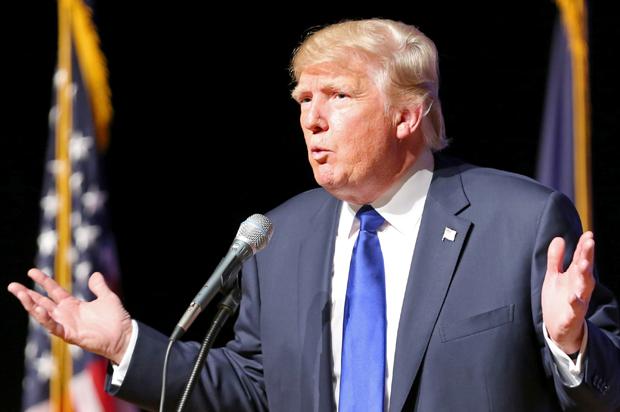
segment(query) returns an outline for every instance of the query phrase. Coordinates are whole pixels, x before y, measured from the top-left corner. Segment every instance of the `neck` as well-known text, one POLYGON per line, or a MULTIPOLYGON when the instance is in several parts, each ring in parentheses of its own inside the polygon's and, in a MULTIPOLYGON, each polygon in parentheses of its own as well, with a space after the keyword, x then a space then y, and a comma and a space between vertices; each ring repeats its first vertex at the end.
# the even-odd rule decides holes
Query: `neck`
POLYGON ((342 200, 355 205, 361 205, 374 203, 378 202, 382 204, 387 202, 399 189, 407 179, 419 170, 425 167, 429 162, 429 158, 432 165, 432 154, 429 148, 424 145, 414 152, 408 151, 399 168, 387 178, 381 179, 373 184, 367 186, 347 195, 336 196, 342 200))

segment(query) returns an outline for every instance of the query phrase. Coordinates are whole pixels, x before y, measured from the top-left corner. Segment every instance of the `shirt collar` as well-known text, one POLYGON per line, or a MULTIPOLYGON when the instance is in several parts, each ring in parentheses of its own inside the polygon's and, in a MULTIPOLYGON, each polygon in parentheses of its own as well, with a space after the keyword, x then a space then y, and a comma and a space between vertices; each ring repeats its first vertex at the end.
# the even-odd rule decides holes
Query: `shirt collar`
MULTIPOLYGON (((371 204, 391 226, 405 235, 413 234, 415 230, 415 225, 421 217, 425 201, 432 178, 434 167, 434 159, 430 149, 425 149, 407 173, 384 194, 371 204)), ((343 235, 349 237, 359 229, 359 223, 355 218, 356 212, 362 207, 348 202, 344 202, 338 231, 339 235, 343 235)))

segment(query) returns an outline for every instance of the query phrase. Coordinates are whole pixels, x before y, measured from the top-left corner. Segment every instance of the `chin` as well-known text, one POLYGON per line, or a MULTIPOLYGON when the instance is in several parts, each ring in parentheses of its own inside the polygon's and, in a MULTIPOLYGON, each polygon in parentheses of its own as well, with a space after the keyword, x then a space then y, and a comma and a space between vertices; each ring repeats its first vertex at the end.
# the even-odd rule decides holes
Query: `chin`
POLYGON ((332 164, 326 162, 321 164, 317 163, 312 164, 313 173, 316 181, 322 186, 335 186, 342 185, 342 183, 347 181, 346 180, 344 175, 341 171, 339 174, 339 169, 332 164))
POLYGON ((321 180, 317 178, 316 180, 319 185, 333 196, 341 200, 356 203, 354 197, 351 192, 351 188, 345 185, 341 184, 337 184, 333 180, 325 179, 321 180))
POLYGON ((317 183, 324 188, 329 191, 333 190, 337 190, 338 186, 337 182, 334 176, 330 173, 322 173, 315 169, 314 176, 317 183))

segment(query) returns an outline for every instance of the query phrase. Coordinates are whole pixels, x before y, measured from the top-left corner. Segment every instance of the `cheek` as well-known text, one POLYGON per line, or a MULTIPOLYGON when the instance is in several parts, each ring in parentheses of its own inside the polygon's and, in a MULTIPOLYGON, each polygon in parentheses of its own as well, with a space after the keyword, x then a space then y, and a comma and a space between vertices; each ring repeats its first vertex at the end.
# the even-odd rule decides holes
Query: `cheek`
POLYGON ((334 135, 338 136, 338 146, 339 152, 346 156, 349 160, 362 163, 366 163, 378 150, 380 153, 382 144, 381 138, 384 134, 383 127, 375 122, 369 122, 365 119, 361 119, 351 122, 338 124, 334 131, 334 135))
POLYGON ((302 127, 302 132, 303 138, 307 148, 309 148, 310 142, 311 142, 312 134, 311 132, 303 128, 302 127))

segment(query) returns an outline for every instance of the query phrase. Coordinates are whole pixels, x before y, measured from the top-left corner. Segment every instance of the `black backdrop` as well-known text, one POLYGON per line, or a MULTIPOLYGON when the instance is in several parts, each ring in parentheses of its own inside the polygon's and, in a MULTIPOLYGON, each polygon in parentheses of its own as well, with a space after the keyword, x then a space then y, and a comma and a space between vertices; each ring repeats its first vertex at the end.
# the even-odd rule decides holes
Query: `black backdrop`
MULTIPOLYGON (((132 316, 169 333, 188 303, 229 246, 240 222, 252 213, 264 213, 287 198, 314 185, 297 120, 297 106, 288 96, 291 84, 287 72, 288 59, 307 28, 349 18, 380 16, 417 24, 438 45, 442 78, 441 95, 451 147, 446 151, 474 163, 533 176, 542 111, 551 33, 556 13, 553 2, 537 0, 457 6, 448 1, 388 6, 327 8, 319 3, 279 6, 220 5, 217 10, 200 10, 194 2, 100 2, 95 9, 95 18, 108 62, 115 114, 111 145, 105 161, 109 180, 109 209, 118 244, 126 305, 132 316)), ((38 208, 56 44, 56 13, 54 1, 43 4, 17 6, 3 16, 1 41, 5 74, 0 145, 0 255, 2 283, 23 279, 35 255, 39 213, 38 208)), ((593 140, 593 180, 597 263, 602 280, 620 294, 620 266, 617 203, 620 198, 620 166, 617 160, 620 107, 617 101, 619 64, 615 46, 620 34, 611 3, 594 1, 590 9, 593 140)), ((15 300, 5 292, 1 297, 3 365, 0 369, 1 410, 18 410, 27 319, 15 300)), ((201 339, 209 317, 203 315, 188 334, 190 338, 201 339)))

